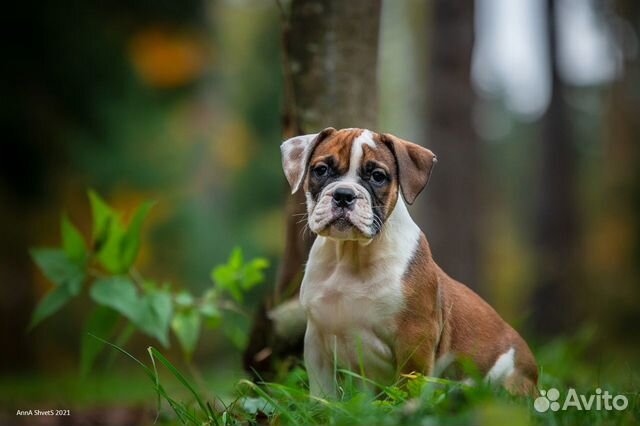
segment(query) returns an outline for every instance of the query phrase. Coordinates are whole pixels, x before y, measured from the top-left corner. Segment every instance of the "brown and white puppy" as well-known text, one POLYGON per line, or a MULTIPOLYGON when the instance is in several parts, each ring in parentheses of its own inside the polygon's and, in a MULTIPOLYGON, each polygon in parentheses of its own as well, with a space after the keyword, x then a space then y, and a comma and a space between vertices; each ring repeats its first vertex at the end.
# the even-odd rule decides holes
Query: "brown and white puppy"
POLYGON ((334 367, 353 369, 380 383, 392 383, 400 373, 416 371, 431 375, 438 364, 452 357, 469 357, 488 381, 502 384, 513 393, 532 394, 536 393, 537 369, 534 357, 523 339, 484 301, 469 288, 451 278, 434 263, 426 237, 411 218, 404 202, 411 204, 427 184, 436 158, 430 150, 388 134, 378 134, 368 130, 328 128, 317 134, 294 137, 282 143, 283 167, 293 192, 305 190, 309 229, 318 235, 311 249, 300 292, 300 302, 307 315, 304 354, 312 395, 335 396, 334 367))

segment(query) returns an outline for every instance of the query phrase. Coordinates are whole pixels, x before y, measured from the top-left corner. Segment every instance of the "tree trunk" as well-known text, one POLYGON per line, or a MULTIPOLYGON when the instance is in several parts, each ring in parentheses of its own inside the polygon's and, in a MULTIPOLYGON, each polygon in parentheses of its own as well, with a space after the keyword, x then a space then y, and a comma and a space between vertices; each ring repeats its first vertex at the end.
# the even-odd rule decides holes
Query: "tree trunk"
POLYGON ((428 115, 425 121, 427 138, 424 144, 437 154, 438 162, 429 187, 419 199, 420 215, 417 220, 427 235, 435 259, 445 271, 457 279, 476 289, 479 285, 479 230, 481 226, 480 182, 482 182, 482 163, 480 142, 473 129, 472 114, 475 98, 470 78, 472 53, 474 41, 474 6, 472 1, 437 0, 432 3, 430 45, 430 63, 428 73, 428 115))
POLYGON ((606 340, 620 347, 631 346, 640 340, 640 330, 637 326, 640 321, 640 313, 637 302, 640 298, 640 287, 637 280, 640 275, 640 143, 640 121, 637 116, 640 109, 640 60, 637 55, 637 41, 640 37, 640 2, 633 0, 618 0, 613 4, 616 17, 610 21, 612 33, 617 35, 616 43, 624 55, 623 67, 617 81, 612 85, 607 106, 605 139, 601 166, 604 186, 602 200, 603 212, 589 232, 593 234, 597 232, 607 237, 598 239, 605 248, 603 258, 591 263, 590 272, 594 277, 591 309, 595 315, 597 323, 607 329, 606 340), (623 30, 621 22, 629 26, 623 30))
POLYGON ((538 161, 537 183, 537 210, 534 227, 537 256, 536 272, 538 276, 533 303, 533 325, 538 333, 544 335, 556 334, 567 329, 575 312, 573 303, 569 296, 572 283, 577 273, 575 252, 577 248, 578 222, 576 207, 575 180, 577 154, 575 150, 569 125, 569 119, 567 107, 563 97, 563 87, 558 68, 558 38, 556 26, 557 2, 553 0, 547 0, 547 40, 549 60, 549 74, 551 78, 551 97, 549 106, 543 117, 538 161))
MULTIPOLYGON (((283 60, 285 83, 285 103, 283 119, 283 138, 300 134, 316 132, 326 127, 361 127, 375 129, 378 114, 377 83, 378 44, 381 6, 381 0, 293 0, 288 14, 283 10, 283 60)), ((299 192, 286 200, 286 247, 276 282, 274 298, 266 300, 258 311, 248 349, 245 354, 245 366, 262 374, 272 369, 272 361, 288 354, 302 353, 302 335, 297 335, 284 340, 274 336, 272 324, 267 315, 268 310, 288 298, 297 297, 303 270, 314 236, 304 231, 304 223, 301 219, 306 211, 303 194, 299 192)))

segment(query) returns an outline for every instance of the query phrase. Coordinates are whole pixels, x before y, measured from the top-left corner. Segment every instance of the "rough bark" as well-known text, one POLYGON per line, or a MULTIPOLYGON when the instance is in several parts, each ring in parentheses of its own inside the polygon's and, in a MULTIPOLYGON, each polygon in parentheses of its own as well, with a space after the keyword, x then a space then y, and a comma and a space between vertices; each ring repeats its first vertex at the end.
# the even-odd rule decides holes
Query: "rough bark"
MULTIPOLYGON (((350 127, 376 128, 378 109, 377 86, 377 66, 381 0, 293 0, 289 12, 283 11, 283 64, 286 90, 283 120, 283 137, 287 138, 297 134, 312 133, 329 126, 337 128, 350 127)), ((297 294, 308 253, 314 237, 304 230, 303 216, 306 211, 303 194, 299 193, 288 197, 286 204, 286 247, 276 282, 274 296, 264 302, 257 314, 249 346, 245 354, 245 367, 263 374, 271 369, 273 360, 289 354, 301 353, 302 343, 301 336, 294 336, 287 341, 275 337, 267 313, 270 308, 297 294)))
POLYGON ((427 93, 426 146, 433 150, 439 160, 428 190, 419 199, 421 215, 416 218, 427 235, 435 259, 448 274, 476 289, 479 287, 479 231, 481 224, 480 182, 482 182, 482 164, 479 140, 473 128, 472 113, 475 97, 471 81, 471 62, 474 39, 474 6, 472 1, 453 2, 448 0, 437 0, 432 3, 430 14, 431 29, 429 50, 430 62, 428 70, 427 93))
POLYGON ((567 328, 574 312, 570 289, 577 273, 575 255, 577 246, 576 241, 578 234, 578 220, 576 208, 575 179, 577 156, 572 138, 567 107, 563 97, 563 83, 560 77, 558 66, 558 37, 556 25, 557 0, 547 0, 547 42, 549 58, 549 74, 551 78, 551 97, 549 106, 543 117, 540 138, 537 174, 537 210, 534 224, 535 242, 537 253, 536 272, 538 276, 533 301, 533 324, 537 332, 544 335, 558 334, 567 328))

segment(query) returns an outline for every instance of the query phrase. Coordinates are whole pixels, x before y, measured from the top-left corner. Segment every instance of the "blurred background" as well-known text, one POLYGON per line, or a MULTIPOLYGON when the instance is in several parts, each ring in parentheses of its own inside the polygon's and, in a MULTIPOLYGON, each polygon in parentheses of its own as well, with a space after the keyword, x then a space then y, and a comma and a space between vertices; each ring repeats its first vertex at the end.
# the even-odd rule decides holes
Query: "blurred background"
MULTIPOLYGON (((440 159, 428 188, 412 208, 414 217, 426 232, 437 262, 451 275, 476 290, 536 345, 591 329, 594 362, 638 367, 640 344, 640 68, 639 64, 640 4, 633 0, 425 0, 336 2, 331 0, 83 1, 20 4, 6 16, 1 104, 3 137, 0 159, 0 337, 1 401, 71 401, 71 405, 99 401, 148 399, 153 394, 144 382, 138 390, 127 374, 125 360, 86 390, 76 380, 79 342, 88 299, 85 295, 33 331, 25 332, 34 305, 51 286, 30 261, 29 247, 58 245, 60 214, 65 211, 87 236, 91 225, 86 189, 95 188, 117 209, 127 212, 144 199, 158 200, 144 229, 139 268, 148 276, 199 292, 207 286, 211 266, 225 261, 233 246, 242 246, 248 256, 265 256, 273 262, 266 285, 252 296, 255 307, 281 283, 291 281, 299 270, 288 271, 283 253, 299 267, 305 249, 287 247, 295 225, 280 164, 279 143, 296 132, 314 132, 325 127, 368 127, 428 146, 440 159)), ((216 333, 206 331, 195 358, 220 384, 241 377, 241 351, 216 333)), ((144 350, 147 337, 139 337, 131 350, 144 350)))

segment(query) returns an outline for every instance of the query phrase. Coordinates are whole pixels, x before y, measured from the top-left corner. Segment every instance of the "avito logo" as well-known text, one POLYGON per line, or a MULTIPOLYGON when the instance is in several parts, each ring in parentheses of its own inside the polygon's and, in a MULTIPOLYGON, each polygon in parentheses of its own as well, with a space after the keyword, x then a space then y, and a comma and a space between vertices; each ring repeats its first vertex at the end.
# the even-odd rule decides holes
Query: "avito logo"
POLYGON ((534 400, 534 408, 539 412, 545 412, 550 409, 553 411, 566 410, 570 408, 589 411, 592 410, 615 410, 620 411, 625 410, 628 406, 629 402, 627 397, 623 395, 613 395, 605 390, 604 392, 599 388, 595 389, 595 394, 586 395, 577 393, 575 389, 570 388, 562 403, 560 402, 561 396, 559 390, 555 388, 551 388, 547 390, 540 390, 540 396, 534 400))

